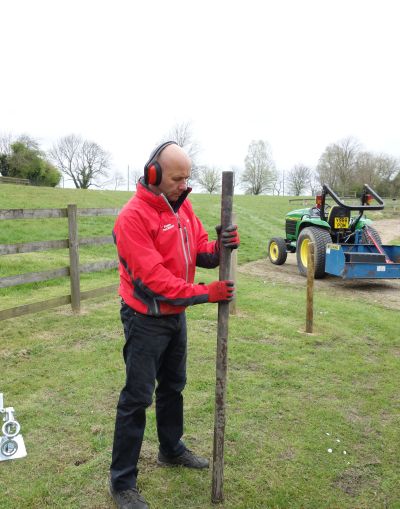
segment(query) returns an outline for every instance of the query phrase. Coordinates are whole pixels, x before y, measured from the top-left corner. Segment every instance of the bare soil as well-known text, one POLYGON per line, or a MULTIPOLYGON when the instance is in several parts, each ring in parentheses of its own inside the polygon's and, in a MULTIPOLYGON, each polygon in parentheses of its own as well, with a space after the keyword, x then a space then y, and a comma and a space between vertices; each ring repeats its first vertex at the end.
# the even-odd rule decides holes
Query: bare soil
MULTIPOLYGON (((383 306, 388 308, 400 310, 400 280, 344 280, 338 277, 332 276, 327 276, 322 279, 315 280, 315 290, 322 289, 328 290, 334 295, 338 297, 343 296, 350 298, 359 300, 360 298, 383 306)), ((287 283, 306 287, 306 278, 300 275, 297 268, 296 254, 288 254, 287 260, 285 264, 280 266, 273 265, 266 256, 264 259, 242 265, 237 268, 238 272, 246 274, 260 277, 263 281, 277 283, 287 283)), ((374 227, 380 234, 383 244, 390 243, 392 240, 400 238, 400 219, 389 219, 374 222, 374 227)), ((264 250, 267 251, 267 242, 264 250)))

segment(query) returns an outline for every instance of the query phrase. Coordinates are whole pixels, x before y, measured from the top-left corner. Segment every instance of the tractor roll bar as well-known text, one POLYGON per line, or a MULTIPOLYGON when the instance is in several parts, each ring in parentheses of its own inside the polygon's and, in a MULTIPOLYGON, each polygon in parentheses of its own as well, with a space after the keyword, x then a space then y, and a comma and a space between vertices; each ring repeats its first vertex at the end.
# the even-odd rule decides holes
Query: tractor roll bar
POLYGON ((365 183, 364 186, 363 193, 361 197, 361 205, 348 205, 344 204, 332 189, 326 184, 324 184, 322 190, 323 201, 323 205, 325 205, 325 197, 327 194, 331 196, 336 203, 340 206, 345 208, 349 210, 356 210, 360 211, 369 210, 382 210, 384 207, 384 203, 381 197, 372 189, 365 183), (366 201, 366 195, 368 194, 372 195, 378 203, 378 205, 365 205, 366 201))

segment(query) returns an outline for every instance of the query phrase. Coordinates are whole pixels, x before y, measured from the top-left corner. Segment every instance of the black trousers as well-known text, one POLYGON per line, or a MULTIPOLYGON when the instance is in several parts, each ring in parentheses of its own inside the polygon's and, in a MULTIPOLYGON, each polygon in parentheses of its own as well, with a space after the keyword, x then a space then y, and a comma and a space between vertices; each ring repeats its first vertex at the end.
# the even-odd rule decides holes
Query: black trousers
POLYGON ((135 487, 138 473, 137 465, 142 444, 146 421, 146 408, 151 405, 156 380, 156 418, 160 451, 167 456, 173 457, 182 454, 185 448, 181 439, 183 432, 183 401, 182 392, 186 383, 186 365, 187 345, 186 318, 185 313, 160 317, 153 317, 139 314, 122 302, 121 315, 126 342, 123 351, 126 368, 126 383, 120 394, 117 409, 111 467, 111 481, 115 490, 120 491, 135 487))

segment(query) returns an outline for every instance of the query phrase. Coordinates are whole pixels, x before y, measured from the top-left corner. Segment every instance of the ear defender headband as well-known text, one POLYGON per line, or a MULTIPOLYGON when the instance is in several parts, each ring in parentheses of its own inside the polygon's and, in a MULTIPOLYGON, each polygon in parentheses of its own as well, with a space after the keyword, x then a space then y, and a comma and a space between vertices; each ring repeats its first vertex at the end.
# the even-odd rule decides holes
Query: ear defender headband
POLYGON ((146 185, 150 184, 156 186, 160 185, 162 178, 162 169, 160 165, 156 159, 166 147, 173 144, 178 144, 174 141, 168 141, 161 144, 154 149, 144 167, 144 180, 146 185))

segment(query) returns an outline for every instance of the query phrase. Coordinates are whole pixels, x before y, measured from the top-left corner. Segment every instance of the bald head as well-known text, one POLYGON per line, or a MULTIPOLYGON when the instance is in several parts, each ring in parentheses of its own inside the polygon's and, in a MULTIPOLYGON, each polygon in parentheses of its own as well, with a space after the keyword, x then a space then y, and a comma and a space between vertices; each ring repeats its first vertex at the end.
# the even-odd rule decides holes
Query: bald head
POLYGON ((157 159, 161 166, 163 170, 165 170, 173 166, 176 167, 182 165, 189 166, 191 169, 191 160, 183 149, 183 148, 176 144, 171 144, 166 147, 161 153, 157 159))
POLYGON ((162 180, 159 186, 150 186, 155 193, 163 193, 170 202, 175 202, 179 197, 187 188, 187 182, 191 174, 191 160, 183 149, 179 146, 175 144, 171 144, 166 147, 157 158, 158 161, 162 169, 162 180))

